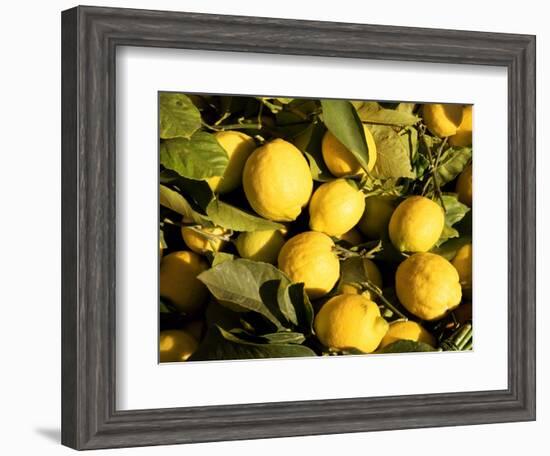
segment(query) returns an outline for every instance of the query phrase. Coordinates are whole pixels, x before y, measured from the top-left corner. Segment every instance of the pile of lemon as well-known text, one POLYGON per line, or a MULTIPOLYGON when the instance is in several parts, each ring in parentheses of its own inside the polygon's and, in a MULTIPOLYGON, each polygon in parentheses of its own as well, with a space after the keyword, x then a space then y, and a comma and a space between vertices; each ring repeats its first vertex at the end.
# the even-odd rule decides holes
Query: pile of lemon
MULTIPOLYGON (((371 353, 398 340, 418 341, 435 347, 438 343, 422 323, 441 319, 472 294, 472 245, 461 247, 452 262, 431 251, 439 240, 445 225, 445 212, 437 201, 416 194, 405 197, 379 196, 365 197, 357 178, 371 171, 377 162, 376 142, 366 125, 364 131, 369 153, 368 169, 363 169, 355 157, 329 130, 322 139, 322 157, 334 180, 314 185, 308 162, 301 151, 291 142, 281 139, 271 140, 258 147, 254 139, 238 131, 216 132, 216 138, 229 157, 229 163, 223 176, 209 179, 208 184, 217 195, 231 192, 241 185, 251 208, 261 217, 285 224, 285 229, 230 234, 221 227, 184 226, 181 233, 188 250, 172 252, 162 257, 160 268, 160 296, 186 315, 200 315, 210 297, 207 288, 196 276, 210 267, 206 257, 208 253, 221 251, 230 246, 242 258, 274 264, 294 282, 303 282, 307 296, 317 304, 314 325, 315 336, 322 345, 330 349, 357 349, 364 353, 371 353), (381 314, 377 295, 352 283, 341 283, 341 261, 336 244, 342 239, 353 245, 385 237, 403 257, 394 273, 396 297, 412 318, 388 322, 381 314), (307 214, 309 229, 288 237, 292 223, 303 213, 307 214)), ((422 108, 423 122, 432 134, 446 139, 452 145, 470 145, 472 138, 472 111, 470 106, 431 104, 422 108)), ((203 329, 200 323, 194 327, 160 332, 160 361, 184 361, 197 349, 203 329)), ((470 164, 457 179, 456 190, 460 201, 472 207, 472 168, 470 164)), ((357 257, 356 263, 371 283, 382 291, 382 275, 375 260, 357 257)))

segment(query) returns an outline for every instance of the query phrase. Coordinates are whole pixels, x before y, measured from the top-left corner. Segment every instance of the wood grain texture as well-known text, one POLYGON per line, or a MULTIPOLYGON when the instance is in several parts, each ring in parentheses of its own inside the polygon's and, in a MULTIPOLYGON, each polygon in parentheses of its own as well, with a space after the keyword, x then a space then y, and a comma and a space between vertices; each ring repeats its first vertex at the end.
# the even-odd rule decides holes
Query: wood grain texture
POLYGON ((62 13, 62 227, 62 442, 72 448, 85 449, 322 434, 532 420, 535 416, 535 40, 533 36, 228 16, 87 7, 79 7, 62 13), (509 267, 509 385, 508 390, 384 397, 147 410, 123 411, 115 410, 115 244, 116 238, 115 161, 115 49, 120 45, 391 60, 503 66, 508 69, 509 93, 509 267))

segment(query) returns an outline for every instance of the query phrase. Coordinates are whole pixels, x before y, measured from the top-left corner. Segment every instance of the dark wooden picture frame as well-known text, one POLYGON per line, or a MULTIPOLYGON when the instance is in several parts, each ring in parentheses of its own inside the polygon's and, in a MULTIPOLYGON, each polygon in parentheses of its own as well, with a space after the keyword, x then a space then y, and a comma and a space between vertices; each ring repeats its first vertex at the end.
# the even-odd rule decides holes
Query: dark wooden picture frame
POLYGON ((76 449, 87 449, 229 440, 534 420, 535 412, 535 36, 275 19, 88 7, 78 7, 62 12, 62 443, 76 449), (508 389, 502 390, 384 397, 122 411, 115 407, 115 263, 115 155, 115 53, 117 46, 136 46, 301 55, 499 66, 508 70, 508 389))

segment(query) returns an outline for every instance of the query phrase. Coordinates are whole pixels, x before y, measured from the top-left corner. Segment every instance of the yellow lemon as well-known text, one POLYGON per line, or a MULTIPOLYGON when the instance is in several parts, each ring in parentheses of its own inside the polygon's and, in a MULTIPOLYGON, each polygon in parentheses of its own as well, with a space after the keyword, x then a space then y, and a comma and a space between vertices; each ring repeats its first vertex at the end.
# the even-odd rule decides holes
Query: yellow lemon
POLYGON ((473 197, 472 188, 472 165, 470 164, 462 172, 457 180, 456 187, 456 192, 458 196, 459 201, 466 205, 470 207, 472 206, 472 195, 473 197))
POLYGON ((395 208, 393 202, 395 198, 387 196, 372 196, 365 199, 365 210, 358 224, 358 227, 362 233, 370 239, 381 239, 386 236, 389 222, 395 208))
POLYGON ((179 251, 168 254, 164 257, 161 263, 159 276, 160 286, 160 296, 168 299, 180 312, 189 313, 193 313, 199 310, 203 306, 208 295, 205 285, 197 279, 198 275, 209 267, 207 262, 200 256, 193 252, 187 251, 179 251))
POLYGON ((343 294, 332 297, 322 306, 314 321, 315 332, 320 342, 327 347, 341 349, 355 348, 365 353, 371 353, 377 348, 388 329, 388 323, 381 316, 378 306, 372 301, 361 295, 343 294))
POLYGON ((330 237, 322 233, 311 231, 307 231, 294 236, 283 245, 278 257, 278 268, 289 276, 292 281, 304 283, 306 292, 310 298, 315 299, 324 296, 331 290, 338 280, 340 272, 340 264, 334 249, 334 244, 330 237))
POLYGON ((217 252, 222 248, 225 243, 222 237, 226 234, 226 230, 220 227, 192 227, 186 226, 181 229, 182 237, 186 244, 192 251, 200 254, 204 254, 207 252, 217 252))
POLYGON ((418 342, 422 342, 435 348, 436 342, 434 337, 425 329, 419 324, 410 320, 408 321, 396 321, 390 324, 388 331, 382 340, 380 347, 380 349, 398 340, 409 340, 418 342))
POLYGON ((464 296, 468 298, 472 298, 472 244, 466 244, 459 249, 451 262, 456 269, 458 273, 464 296))
POLYGON ((268 219, 278 221, 292 221, 296 219, 304 206, 308 203, 313 187, 313 182, 307 161, 299 150, 292 144, 281 139, 275 139, 256 149, 246 162, 243 173, 243 187, 248 201, 253 209, 260 215, 268 219))
POLYGON ((438 255, 431 253, 416 253, 411 256, 401 263, 396 272, 396 292, 400 301, 409 312, 424 320, 433 320, 441 318, 449 311, 457 307, 461 300, 461 288, 457 271, 450 262, 438 255))
POLYGON ((468 146, 472 145, 472 112, 473 106, 469 105, 463 108, 462 120, 455 134, 449 137, 449 141, 450 145, 455 146, 468 146))
POLYGON ((339 236, 338 235, 338 239, 342 240, 348 243, 353 246, 360 244, 363 242, 363 238, 361 234, 357 229, 353 228, 339 236))
POLYGON ((278 255, 285 241, 283 234, 280 230, 261 230, 263 231, 246 232, 240 233, 235 243, 239 255, 243 258, 273 264, 277 262, 278 255))
POLYGON ((309 207, 310 220, 309 225, 312 230, 323 232, 332 236, 340 236, 355 226, 360 219, 363 213, 365 205, 365 195, 346 179, 337 179, 323 184, 313 194, 309 207))
POLYGON ((256 145, 254 139, 243 133, 236 131, 221 131, 214 134, 217 141, 227 153, 228 157, 228 164, 222 176, 215 176, 206 180, 213 192, 221 194, 227 193, 235 189, 241 185, 243 169, 248 158, 255 148, 256 145))
MULTIPOLYGON (((364 175, 365 171, 361 166, 355 156, 328 130, 324 136, 322 142, 322 153, 323 159, 327 167, 334 176, 339 177, 350 175, 364 175)), ((367 168, 370 172, 375 165, 377 157, 377 150, 373 135, 367 127, 363 126, 365 136, 368 148, 369 158, 367 168)))
POLYGON ((443 230, 445 222, 445 217, 443 209, 436 203, 429 199, 421 196, 411 196, 406 199, 396 208, 391 217, 389 225, 389 236, 393 245, 401 252, 425 252, 431 249, 439 239, 443 230))
POLYGON ((198 347, 198 343, 196 339, 186 332, 182 330, 165 330, 160 332, 159 343, 159 347, 160 361, 161 363, 186 361, 198 347))
POLYGON ((463 114, 462 113, 462 105, 458 104, 425 104, 423 107, 423 118, 424 122, 430 131, 435 135, 439 137, 448 137, 456 134, 461 123, 463 114))
POLYGON ((345 282, 340 283, 338 290, 344 294, 361 294, 372 300, 376 299, 376 295, 367 290, 363 291, 361 289, 362 287, 357 283, 364 281, 365 278, 382 290, 383 285, 382 276, 376 264, 371 259, 357 257, 353 257, 345 261, 345 272, 342 273, 345 277, 345 282))

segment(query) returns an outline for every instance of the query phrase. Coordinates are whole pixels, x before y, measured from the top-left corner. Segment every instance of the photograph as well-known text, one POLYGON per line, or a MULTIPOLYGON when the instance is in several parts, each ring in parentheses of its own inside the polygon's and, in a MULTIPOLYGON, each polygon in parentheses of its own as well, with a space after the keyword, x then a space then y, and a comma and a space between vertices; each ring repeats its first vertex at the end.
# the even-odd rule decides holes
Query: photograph
POLYGON ((159 363, 203 361, 473 350, 472 287, 472 132, 473 104, 353 100, 158 92, 159 171, 159 363))
POLYGON ((7 362, 17 374, 7 376, 10 446, 29 454, 89 450, 176 452, 219 448, 227 454, 264 451, 266 440, 274 454, 351 449, 387 452, 389 431, 405 434, 389 443, 409 455, 426 453, 426 443, 451 455, 463 453, 463 434, 469 443, 497 442, 501 454, 515 454, 525 441, 543 443, 545 401, 540 392, 541 354, 540 307, 545 261, 541 209, 545 171, 540 123, 546 103, 537 85, 545 77, 540 41, 550 37, 543 15, 528 7, 497 15, 482 3, 450 15, 436 14, 439 9, 402 3, 377 9, 350 4, 329 8, 252 2, 248 7, 226 2, 182 11, 172 5, 116 5, 109 0, 102 6, 75 6, 56 13, 48 5, 22 15, 34 31, 24 50, 12 45, 17 71, 8 71, 8 116, 15 124, 7 136, 8 215, 29 207, 35 218, 52 226, 46 234, 33 223, 7 223, 6 245, 14 251, 12 270, 21 271, 22 281, 8 280, 8 341, 29 342, 24 350, 7 350, 7 362), (38 66, 53 90, 40 90, 40 103, 22 102, 23 87, 38 66), (44 264, 29 268, 28 240, 53 238, 35 259, 44 264), (34 377, 41 362, 41 388, 16 394, 21 377, 34 377), (33 160, 18 152, 30 131, 47 146, 30 149, 33 160), (22 355, 40 340, 40 356, 31 363, 22 355), (26 314, 21 290, 32 292, 26 314), (51 180, 51 206, 44 201, 51 180), (21 338, 21 318, 30 324, 21 338))

